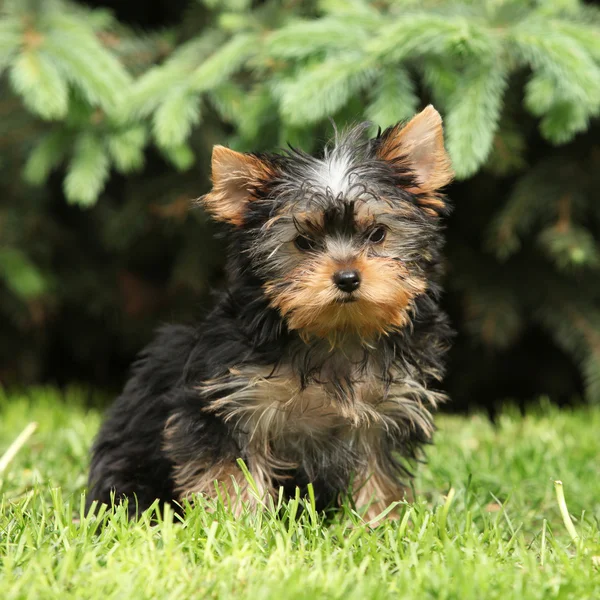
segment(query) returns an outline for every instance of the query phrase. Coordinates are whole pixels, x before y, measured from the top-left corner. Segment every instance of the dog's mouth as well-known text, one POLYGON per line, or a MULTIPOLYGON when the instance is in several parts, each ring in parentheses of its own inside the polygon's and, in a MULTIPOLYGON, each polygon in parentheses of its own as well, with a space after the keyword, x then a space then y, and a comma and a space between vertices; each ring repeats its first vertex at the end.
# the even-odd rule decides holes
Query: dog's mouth
POLYGON ((348 295, 341 297, 336 298, 336 303, 341 304, 345 304, 352 303, 358 301, 358 297, 356 295, 352 294, 348 294, 348 295))

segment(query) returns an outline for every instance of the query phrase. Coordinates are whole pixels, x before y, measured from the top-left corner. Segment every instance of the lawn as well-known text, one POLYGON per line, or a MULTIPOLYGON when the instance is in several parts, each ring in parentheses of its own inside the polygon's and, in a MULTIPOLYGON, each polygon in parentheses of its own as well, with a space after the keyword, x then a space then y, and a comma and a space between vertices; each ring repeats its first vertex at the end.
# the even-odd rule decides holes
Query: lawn
POLYGON ((402 519, 370 528, 348 509, 327 524, 309 507, 297 518, 298 502, 290 502, 278 519, 266 511, 234 518, 221 505, 199 504, 188 510, 183 524, 166 521, 127 523, 122 508, 107 516, 102 529, 95 518, 80 517, 89 446, 101 420, 97 410, 86 409, 86 395, 75 390, 64 394, 44 389, 10 396, 0 393, 0 456, 30 421, 38 422, 38 428, 0 475, 0 599, 151 598, 185 600, 195 598, 312 598, 485 599, 600 598, 600 408, 560 411, 543 402, 523 415, 507 409, 493 425, 485 416, 440 416, 436 444, 428 450, 428 464, 420 466, 415 482, 416 502, 402 506, 402 519), (553 481, 561 479, 575 530, 569 533, 561 516, 553 481))

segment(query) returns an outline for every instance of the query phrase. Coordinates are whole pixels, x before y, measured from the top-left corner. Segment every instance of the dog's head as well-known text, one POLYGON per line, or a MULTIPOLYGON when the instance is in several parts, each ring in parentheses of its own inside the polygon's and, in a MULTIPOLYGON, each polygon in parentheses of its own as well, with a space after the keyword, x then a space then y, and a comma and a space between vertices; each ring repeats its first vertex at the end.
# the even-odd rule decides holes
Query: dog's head
POLYGON ((323 157, 313 157, 293 149, 282 155, 241 154, 220 146, 214 147, 212 159, 213 190, 203 198, 203 204, 213 217, 234 226, 244 241, 242 247, 250 258, 250 267, 263 283, 264 294, 286 320, 289 328, 297 330, 304 336, 331 337, 348 330, 366 338, 405 326, 414 298, 428 290, 427 272, 439 244, 439 220, 446 210, 445 199, 438 191, 452 179, 450 163, 444 148, 441 117, 430 105, 405 125, 397 124, 371 140, 366 137, 367 125, 359 125, 336 137, 324 150, 323 157))

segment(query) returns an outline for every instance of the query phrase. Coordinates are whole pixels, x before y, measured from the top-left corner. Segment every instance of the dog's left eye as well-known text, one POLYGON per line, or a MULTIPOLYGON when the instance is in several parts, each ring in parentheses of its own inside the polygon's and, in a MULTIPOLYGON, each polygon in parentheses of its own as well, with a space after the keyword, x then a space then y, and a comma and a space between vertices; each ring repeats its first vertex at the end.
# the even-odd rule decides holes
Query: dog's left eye
POLYGON ((315 246, 314 241, 309 238, 305 236, 300 235, 295 238, 294 243, 299 250, 306 251, 313 250, 315 246))
POLYGON ((383 242, 386 236, 386 229, 380 226, 372 230, 368 236, 368 241, 375 244, 383 242))

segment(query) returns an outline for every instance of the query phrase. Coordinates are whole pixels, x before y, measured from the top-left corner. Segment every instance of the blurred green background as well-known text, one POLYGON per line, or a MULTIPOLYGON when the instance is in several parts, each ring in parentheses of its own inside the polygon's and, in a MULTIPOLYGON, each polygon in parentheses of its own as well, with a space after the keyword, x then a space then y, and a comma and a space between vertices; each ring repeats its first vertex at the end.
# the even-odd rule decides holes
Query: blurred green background
POLYGON ((381 128, 407 118, 431 101, 442 114, 457 180, 448 190, 455 208, 447 224, 445 305, 458 332, 446 382, 455 410, 477 405, 492 409, 506 397, 522 402, 547 393, 555 402, 600 401, 600 134, 600 11, 590 3, 571 0, 481 0, 472 2, 388 0, 255 1, 241 0, 116 0, 78 2, 51 0, 0 0, 0 383, 12 387, 44 382, 62 385, 74 382, 113 392, 121 386, 129 363, 162 321, 190 322, 202 316, 221 277, 224 241, 215 238, 218 230, 200 209, 189 210, 190 200, 208 191, 211 146, 217 142, 241 150, 272 150, 290 143, 311 152, 332 134, 331 118, 339 125, 368 119, 381 128))

